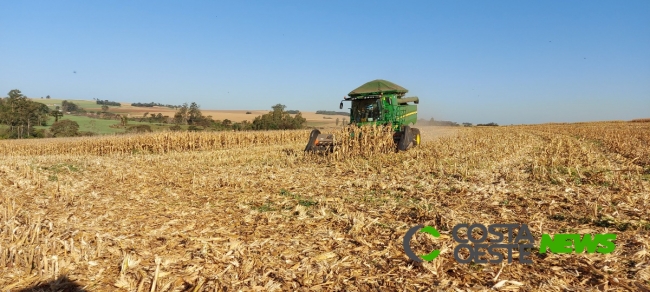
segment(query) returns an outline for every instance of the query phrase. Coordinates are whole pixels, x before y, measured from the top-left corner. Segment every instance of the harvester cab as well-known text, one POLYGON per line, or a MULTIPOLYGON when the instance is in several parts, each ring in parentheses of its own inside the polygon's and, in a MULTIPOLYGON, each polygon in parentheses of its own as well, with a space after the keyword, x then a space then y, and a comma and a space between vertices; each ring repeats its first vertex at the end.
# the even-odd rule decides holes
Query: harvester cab
MULTIPOLYGON (((420 144, 420 129, 410 127, 417 122, 417 105, 419 101, 419 97, 404 97, 408 90, 389 81, 379 79, 368 82, 349 93, 340 104, 338 108, 343 109, 344 102, 351 101, 349 125, 355 125, 359 127, 371 125, 390 127, 393 132, 393 139, 396 146, 396 150, 403 151, 420 144)), ((321 134, 318 129, 313 129, 310 135, 309 141, 304 151, 317 152, 333 152, 335 147, 335 137, 331 134, 321 134)))

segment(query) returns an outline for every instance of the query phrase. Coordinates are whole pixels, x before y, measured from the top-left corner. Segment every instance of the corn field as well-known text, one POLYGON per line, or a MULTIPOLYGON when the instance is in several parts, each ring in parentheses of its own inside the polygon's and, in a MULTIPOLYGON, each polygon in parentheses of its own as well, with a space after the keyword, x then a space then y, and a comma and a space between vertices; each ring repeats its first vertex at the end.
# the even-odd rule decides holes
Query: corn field
MULTIPOLYGON (((174 152, 215 150, 259 146, 281 145, 295 143, 305 143, 305 136, 309 136, 309 131, 261 131, 257 132, 163 132, 133 135, 108 136, 97 138, 50 139, 47 143, 34 143, 34 140, 14 140, 0 144, 0 153, 4 155, 40 155, 63 154, 104 155, 137 154, 135 153, 162 154, 174 152)), ((392 133, 389 129, 373 126, 360 128, 359 127, 341 128, 331 132, 337 137, 338 146, 334 157, 351 156, 366 156, 394 151, 392 133)))
POLYGON ((226 149, 242 147, 278 145, 278 144, 302 142, 309 131, 268 131, 264 132, 163 132, 114 136, 107 136, 96 138, 45 139, 52 140, 45 143, 34 143, 34 140, 15 140, 0 144, 0 153, 4 155, 40 155, 63 154, 98 155, 131 154, 136 153, 148 153, 163 154, 173 152, 226 149))
POLYGON ((0 286, 4 292, 32 288, 99 291, 480 291, 493 289, 507 291, 644 291, 650 287, 650 123, 583 123, 524 126, 465 128, 421 127, 423 143, 409 151, 395 153, 391 134, 377 129, 339 129, 334 131, 339 148, 327 156, 302 154, 310 131, 158 133, 115 137, 0 141, 0 286), (544 233, 617 233, 616 248, 612 254, 549 254, 533 257, 533 264, 461 264, 454 261, 451 228, 459 223, 527 223, 536 239, 544 233), (401 245, 407 229, 419 224, 435 226, 442 236, 435 239, 419 232, 410 243, 417 255, 436 249, 442 251, 436 260, 419 264, 408 259, 401 245))

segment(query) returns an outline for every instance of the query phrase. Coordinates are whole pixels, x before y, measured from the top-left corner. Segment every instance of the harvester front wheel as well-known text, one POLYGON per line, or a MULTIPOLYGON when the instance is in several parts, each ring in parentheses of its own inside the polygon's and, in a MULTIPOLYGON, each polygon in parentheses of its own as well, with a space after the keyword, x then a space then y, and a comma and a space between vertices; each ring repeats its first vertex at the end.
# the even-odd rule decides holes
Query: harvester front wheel
POLYGON ((313 146, 314 146, 317 138, 320 133, 321 132, 317 129, 314 129, 310 134, 309 142, 307 144, 304 150, 305 151, 311 151, 313 146))
POLYGON ((410 145, 413 141, 413 134, 412 130, 409 126, 405 126, 402 130, 400 139, 398 143, 398 150, 401 151, 407 151, 410 145))
POLYGON ((413 146, 419 146, 421 142, 421 139, 420 130, 416 128, 411 129, 413 130, 414 138, 413 142, 413 146))

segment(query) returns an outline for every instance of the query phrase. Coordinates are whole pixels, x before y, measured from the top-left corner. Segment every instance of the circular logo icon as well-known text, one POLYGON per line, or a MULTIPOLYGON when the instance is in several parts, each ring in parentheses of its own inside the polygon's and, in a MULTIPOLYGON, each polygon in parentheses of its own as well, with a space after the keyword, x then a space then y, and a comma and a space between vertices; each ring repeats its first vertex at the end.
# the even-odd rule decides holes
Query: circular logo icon
POLYGON ((430 261, 434 260, 440 253, 440 250, 434 250, 429 253, 430 254, 422 255, 419 257, 413 252, 410 246, 410 241, 417 231, 421 229, 421 232, 427 233, 431 235, 436 238, 440 236, 440 233, 434 227, 430 226, 419 225, 411 228, 407 231, 403 240, 403 245, 405 252, 410 259, 417 262, 430 261))

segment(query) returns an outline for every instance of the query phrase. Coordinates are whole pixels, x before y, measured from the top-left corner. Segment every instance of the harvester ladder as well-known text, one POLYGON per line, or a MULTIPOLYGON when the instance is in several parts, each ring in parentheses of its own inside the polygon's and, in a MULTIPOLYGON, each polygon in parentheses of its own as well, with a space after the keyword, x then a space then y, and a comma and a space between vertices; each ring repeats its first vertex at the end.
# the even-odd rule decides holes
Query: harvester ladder
POLYGON ((400 125, 400 129, 403 124, 404 120, 404 115, 406 115, 406 109, 402 107, 398 107, 396 113, 396 122, 400 125))

